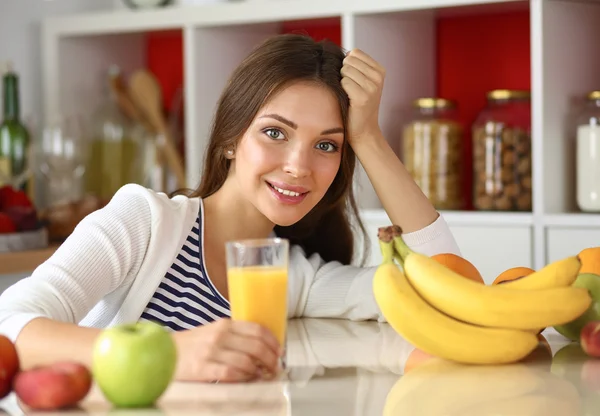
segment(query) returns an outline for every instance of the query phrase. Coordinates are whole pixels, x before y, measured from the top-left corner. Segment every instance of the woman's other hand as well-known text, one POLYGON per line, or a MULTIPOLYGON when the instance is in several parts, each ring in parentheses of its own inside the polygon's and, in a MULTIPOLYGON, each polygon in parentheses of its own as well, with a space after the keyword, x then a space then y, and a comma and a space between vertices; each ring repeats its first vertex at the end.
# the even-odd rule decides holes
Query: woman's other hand
POLYGON ((174 337, 178 350, 178 361, 176 373, 176 379, 182 381, 223 382, 239 382, 248 381, 262 377, 267 378, 279 372, 279 359, 282 353, 282 349, 277 340, 269 330, 255 323, 223 319, 194 329, 174 333, 174 337))
POLYGON ((367 54, 359 49, 353 49, 345 57, 341 71, 342 78, 341 82, 342 86, 349 96, 350 104, 348 119, 348 130, 347 139, 352 146, 364 138, 381 133, 378 121, 378 115, 385 75, 385 70, 380 64, 367 54))

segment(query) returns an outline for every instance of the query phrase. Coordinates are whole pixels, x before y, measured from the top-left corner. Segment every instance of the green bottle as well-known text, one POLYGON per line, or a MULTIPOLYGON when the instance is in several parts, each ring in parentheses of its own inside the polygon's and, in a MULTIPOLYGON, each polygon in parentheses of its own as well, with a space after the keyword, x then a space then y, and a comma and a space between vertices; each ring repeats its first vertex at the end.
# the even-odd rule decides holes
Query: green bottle
POLYGON ((3 104, 4 113, 2 123, 0 126, 0 186, 11 183, 19 189, 24 191, 30 195, 32 190, 30 185, 31 183, 30 167, 28 163, 30 137, 27 129, 20 119, 19 77, 12 69, 12 67, 9 63, 7 70, 2 77, 3 81, 3 104))

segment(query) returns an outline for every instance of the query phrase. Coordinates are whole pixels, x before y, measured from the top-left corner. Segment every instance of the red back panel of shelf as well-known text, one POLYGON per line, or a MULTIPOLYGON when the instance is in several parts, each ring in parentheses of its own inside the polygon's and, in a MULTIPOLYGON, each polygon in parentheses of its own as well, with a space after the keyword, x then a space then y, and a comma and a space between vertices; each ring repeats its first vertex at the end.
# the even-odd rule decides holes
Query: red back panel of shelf
MULTIPOLYGON (((442 18, 437 23, 437 76, 436 83, 438 96, 457 100, 459 108, 460 120, 466 127, 465 144, 465 174, 466 178, 464 190, 467 201, 471 201, 472 165, 471 139, 470 128, 482 108, 486 105, 485 92, 494 89, 530 89, 530 25, 528 10, 510 13, 442 18)), ((469 203, 466 209, 471 209, 473 204, 469 203)))
MULTIPOLYGON (((464 191, 468 201, 471 199, 471 161, 470 128, 478 113, 485 105, 485 93, 492 89, 504 88, 511 89, 530 89, 530 28, 528 10, 510 13, 469 16, 447 17, 439 19, 437 25, 437 51, 436 78, 437 94, 442 97, 455 99, 458 103, 461 122, 466 126, 465 147, 465 172, 466 178, 464 191)), ((183 48, 181 31, 148 34, 147 51, 147 67, 158 77, 163 89, 165 110, 169 111, 175 92, 183 83, 183 48)), ((306 20, 286 22, 282 25, 282 33, 305 33, 318 40, 326 38, 341 45, 340 19, 332 19, 306 20)), ((473 207, 468 203, 467 209, 473 207)))

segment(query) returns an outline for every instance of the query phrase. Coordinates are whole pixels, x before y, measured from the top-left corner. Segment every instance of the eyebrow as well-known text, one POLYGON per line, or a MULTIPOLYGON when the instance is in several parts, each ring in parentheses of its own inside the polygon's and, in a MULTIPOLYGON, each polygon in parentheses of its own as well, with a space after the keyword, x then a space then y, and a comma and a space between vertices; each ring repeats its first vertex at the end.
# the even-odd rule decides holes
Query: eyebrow
MULTIPOLYGON (((281 122, 282 123, 287 125, 295 130, 299 127, 297 124, 277 114, 269 114, 259 117, 262 118, 271 118, 281 122)), ((341 127, 336 127, 334 128, 328 129, 321 132, 322 135, 325 135, 339 133, 344 133, 344 129, 341 127)))

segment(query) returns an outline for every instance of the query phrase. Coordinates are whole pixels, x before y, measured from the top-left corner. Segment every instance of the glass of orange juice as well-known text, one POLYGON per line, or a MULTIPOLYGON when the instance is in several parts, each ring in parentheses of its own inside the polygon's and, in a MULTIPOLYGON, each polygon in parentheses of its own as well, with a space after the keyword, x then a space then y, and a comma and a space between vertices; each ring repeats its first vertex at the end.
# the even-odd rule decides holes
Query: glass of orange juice
POLYGON ((254 322, 260 324, 271 331, 278 340, 281 346, 285 347, 287 320, 288 259, 289 255, 289 241, 281 238, 260 239, 231 241, 226 243, 226 250, 227 272, 229 299, 232 319, 254 322))

